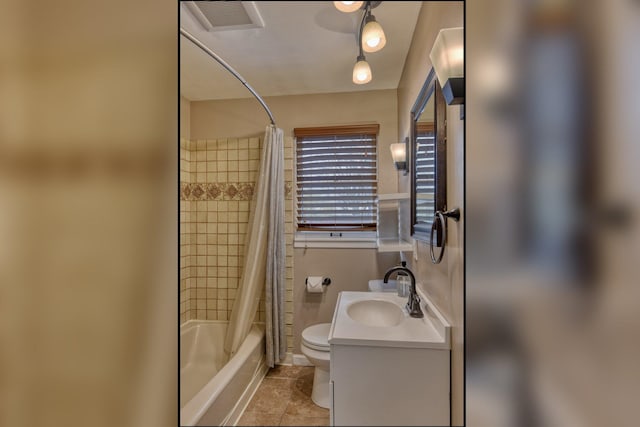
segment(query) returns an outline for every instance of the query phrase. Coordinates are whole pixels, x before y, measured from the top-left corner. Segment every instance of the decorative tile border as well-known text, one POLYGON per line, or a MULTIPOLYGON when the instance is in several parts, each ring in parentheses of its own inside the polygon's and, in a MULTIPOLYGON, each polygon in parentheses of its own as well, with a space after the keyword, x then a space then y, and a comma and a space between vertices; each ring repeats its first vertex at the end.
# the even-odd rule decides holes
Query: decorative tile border
MULTIPOLYGON (((180 200, 189 201, 251 201, 254 193, 255 187, 255 183, 180 183, 180 200)), ((285 182, 285 197, 289 199, 292 192, 292 182, 285 182)))
POLYGON ((215 201, 224 200, 228 201, 237 200, 251 200, 254 192, 254 183, 180 183, 180 200, 197 201, 215 201))

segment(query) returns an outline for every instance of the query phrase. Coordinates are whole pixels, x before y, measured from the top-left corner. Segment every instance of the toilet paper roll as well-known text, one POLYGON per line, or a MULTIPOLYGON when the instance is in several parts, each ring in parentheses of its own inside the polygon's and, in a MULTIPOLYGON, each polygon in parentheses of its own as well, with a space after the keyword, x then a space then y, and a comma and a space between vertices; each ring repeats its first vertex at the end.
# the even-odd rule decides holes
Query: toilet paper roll
POLYGON ((324 278, 323 276, 309 276, 306 280, 306 288, 307 292, 312 293, 323 293, 325 289, 324 290, 324 286, 322 286, 324 278))

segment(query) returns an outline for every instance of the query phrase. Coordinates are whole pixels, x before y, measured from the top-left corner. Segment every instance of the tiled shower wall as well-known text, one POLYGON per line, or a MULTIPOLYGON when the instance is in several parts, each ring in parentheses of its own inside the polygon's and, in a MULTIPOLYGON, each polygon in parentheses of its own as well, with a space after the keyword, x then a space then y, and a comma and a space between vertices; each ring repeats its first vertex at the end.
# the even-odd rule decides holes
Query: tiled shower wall
MULTIPOLYGON (((256 187, 262 144, 260 138, 181 141, 180 228, 181 237, 180 316, 181 322, 192 319, 211 320, 228 320, 234 303, 244 262, 244 244, 253 194, 256 187)), ((289 352, 292 348, 293 294, 293 207, 292 200, 293 138, 285 138, 285 200, 286 264, 285 313, 289 352)), ((264 321, 264 296, 260 301, 257 320, 264 321)))
MULTIPOLYGON (((192 318, 190 304, 190 292, 186 289, 191 287, 191 265, 190 261, 191 239, 191 232, 190 228, 191 218, 191 202, 182 198, 180 194, 180 278, 180 303, 179 310, 181 323, 192 318)), ((189 150, 190 142, 184 139, 180 139, 180 186, 191 182, 190 169, 191 151, 189 150)))

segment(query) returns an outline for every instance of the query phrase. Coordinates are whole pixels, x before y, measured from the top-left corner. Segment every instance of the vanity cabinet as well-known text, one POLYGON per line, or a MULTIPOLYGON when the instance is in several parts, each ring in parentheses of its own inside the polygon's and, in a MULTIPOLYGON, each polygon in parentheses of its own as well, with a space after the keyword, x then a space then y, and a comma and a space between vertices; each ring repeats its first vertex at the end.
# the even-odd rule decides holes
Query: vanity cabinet
POLYGON ((388 293, 341 292, 329 336, 330 352, 330 386, 331 424, 337 426, 359 426, 374 425, 400 426, 450 425, 450 327, 439 314, 422 303, 425 319, 410 318, 405 310, 398 324, 390 327, 366 326, 349 316, 349 307, 362 300, 390 301, 401 307, 407 300, 388 293))
POLYGON ((341 426, 364 426, 368 425, 383 426, 421 426, 430 425, 445 426, 450 424, 449 378, 449 351, 426 349, 336 345, 331 345, 331 368, 332 425, 341 426))

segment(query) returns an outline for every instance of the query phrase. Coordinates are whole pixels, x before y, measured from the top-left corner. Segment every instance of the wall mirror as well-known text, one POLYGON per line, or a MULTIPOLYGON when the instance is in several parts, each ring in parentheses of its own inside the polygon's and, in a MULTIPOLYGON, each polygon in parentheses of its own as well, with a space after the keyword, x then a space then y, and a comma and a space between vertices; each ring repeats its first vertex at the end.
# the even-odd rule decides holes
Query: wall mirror
MULTIPOLYGON (((411 234, 416 240, 429 241, 432 224, 434 220, 434 212, 446 210, 446 104, 433 67, 429 73, 423 87, 418 96, 411 111, 411 139, 410 143, 411 171, 411 234)), ((442 244, 442 231, 438 222, 434 242, 439 248, 442 244)))

